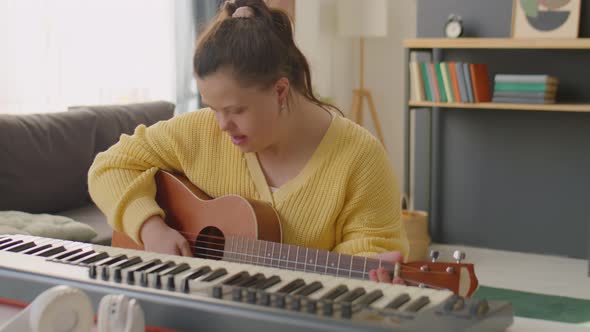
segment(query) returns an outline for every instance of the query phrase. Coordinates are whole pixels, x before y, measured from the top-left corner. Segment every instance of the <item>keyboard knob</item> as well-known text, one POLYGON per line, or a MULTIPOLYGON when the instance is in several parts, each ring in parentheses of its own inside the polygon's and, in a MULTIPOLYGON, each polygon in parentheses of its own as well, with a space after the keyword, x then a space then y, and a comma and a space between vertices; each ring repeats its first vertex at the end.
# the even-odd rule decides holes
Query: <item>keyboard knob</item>
POLYGON ((483 299, 481 300, 477 300, 471 304, 469 311, 472 316, 483 316, 487 314, 489 310, 489 305, 487 300, 483 299))
POLYGON ((218 299, 222 299, 223 295, 222 288, 223 287, 219 285, 212 287, 212 297, 218 299))
POLYGON ((322 305, 322 314, 325 316, 332 316, 333 314, 333 302, 331 301, 324 301, 322 305))
POLYGON ((187 278, 182 281, 181 290, 181 292, 186 293, 190 293, 189 279, 187 278))
POLYGON ((342 302, 340 307, 341 311, 341 318, 348 319, 350 319, 352 316, 352 303, 350 302, 342 302))
POLYGON ((270 294, 264 291, 259 291, 258 296, 260 300, 260 304, 264 306, 269 306, 271 303, 270 298, 270 294))
POLYGON ((170 291, 175 291, 176 288, 174 276, 173 275, 169 275, 167 281, 167 289, 170 291))
POLYGON ((301 309, 301 298, 298 296, 293 296, 289 299, 291 299, 291 310, 296 311, 300 311, 301 309))
POLYGON ((134 271, 133 273, 133 271, 128 271, 126 280, 127 284, 132 285, 136 284, 135 283, 134 271))
POLYGON ((283 294, 276 294, 275 297, 275 306, 278 308, 284 309, 285 307, 285 295, 283 294))
POLYGON ((161 275, 157 274, 156 273, 155 280, 155 288, 157 289, 161 289, 162 287, 161 275))
POLYGON ((307 302, 306 311, 309 313, 315 314, 317 311, 317 301, 312 299, 309 299, 307 302))
POLYGON ((242 298, 242 293, 243 289, 240 287, 236 287, 232 289, 232 300, 234 301, 241 302, 242 298))
POLYGON ((148 285, 148 277, 146 272, 144 271, 142 271, 140 275, 140 285, 144 287, 147 287, 148 285))
POLYGON ((247 302, 251 304, 256 304, 257 300, 257 290, 255 289, 248 289, 247 292, 247 302))
POLYGON ((96 265, 92 264, 88 266, 89 270, 88 269, 89 274, 89 278, 94 279, 96 279, 97 275, 97 269, 96 265))
POLYGON ((113 278, 116 283, 121 283, 122 279, 121 270, 122 269, 118 268, 113 271, 113 278))

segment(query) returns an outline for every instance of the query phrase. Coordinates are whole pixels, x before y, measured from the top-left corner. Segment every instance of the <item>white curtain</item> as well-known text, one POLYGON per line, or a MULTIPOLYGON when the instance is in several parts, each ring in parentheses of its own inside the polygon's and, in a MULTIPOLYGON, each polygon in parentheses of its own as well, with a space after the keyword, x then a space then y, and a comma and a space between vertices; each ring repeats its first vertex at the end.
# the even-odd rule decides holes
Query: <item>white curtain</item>
POLYGON ((90 104, 117 104, 156 100, 165 100, 176 102, 177 94, 176 59, 175 20, 175 1, 160 0, 0 0, 0 113, 33 113, 62 111, 73 105, 90 104))

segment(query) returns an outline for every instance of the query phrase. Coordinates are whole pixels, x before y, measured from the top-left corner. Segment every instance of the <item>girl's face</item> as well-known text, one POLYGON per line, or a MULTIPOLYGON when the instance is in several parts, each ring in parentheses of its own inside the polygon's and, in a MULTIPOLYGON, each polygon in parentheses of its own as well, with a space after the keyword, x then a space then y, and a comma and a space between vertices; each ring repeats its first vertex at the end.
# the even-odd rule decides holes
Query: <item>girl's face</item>
POLYGON ((203 78, 197 77, 197 85, 202 97, 202 102, 213 110, 220 129, 228 134, 232 142, 244 152, 259 152, 275 144, 283 131, 284 121, 287 112, 279 110, 286 102, 290 82, 285 78, 280 78, 273 87, 262 89, 256 86, 248 87, 241 87, 229 70, 220 70, 203 78))

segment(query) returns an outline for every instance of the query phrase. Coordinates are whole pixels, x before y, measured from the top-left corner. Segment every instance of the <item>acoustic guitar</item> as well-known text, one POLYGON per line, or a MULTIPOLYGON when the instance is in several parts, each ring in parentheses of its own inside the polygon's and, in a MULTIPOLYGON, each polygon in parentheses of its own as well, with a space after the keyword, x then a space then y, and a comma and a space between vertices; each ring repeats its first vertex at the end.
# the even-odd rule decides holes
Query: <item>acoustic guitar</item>
MULTIPOLYGON (((441 289, 448 289, 461 296, 470 296, 477 288, 478 282, 474 272, 473 264, 437 262, 412 262, 395 264, 377 259, 349 255, 281 243, 282 237, 280 221, 276 211, 267 203, 249 199, 236 195, 228 195, 213 199, 184 177, 159 170, 155 177, 157 188, 156 201, 166 214, 165 222, 186 238, 195 257, 243 263, 291 270, 317 273, 349 278, 368 279, 369 271, 381 267, 403 279, 409 285, 423 286, 441 289)), ((112 238, 112 246, 138 250, 144 249, 126 235, 115 231, 112 238)))

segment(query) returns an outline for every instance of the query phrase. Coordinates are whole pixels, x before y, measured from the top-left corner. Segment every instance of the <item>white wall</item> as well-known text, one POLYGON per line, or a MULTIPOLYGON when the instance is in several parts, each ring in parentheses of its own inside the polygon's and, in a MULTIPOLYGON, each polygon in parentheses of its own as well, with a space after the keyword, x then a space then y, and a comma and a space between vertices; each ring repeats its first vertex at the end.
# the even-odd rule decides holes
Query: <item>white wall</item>
MULTIPOLYGON (((372 91, 384 135, 385 142, 394 170, 398 177, 402 187, 404 158, 404 111, 405 99, 404 84, 405 66, 403 62, 404 52, 402 44, 404 39, 414 37, 416 33, 416 0, 388 0, 388 37, 365 40, 365 87, 372 91)), ((339 36, 337 30, 337 0, 295 0, 295 37, 298 44, 310 62, 312 69, 312 78, 317 92, 324 97, 331 97, 334 101, 345 113, 349 115, 352 98, 352 90, 359 86, 359 40, 339 36)), ((364 108, 365 126, 374 132, 366 104, 364 108)))

